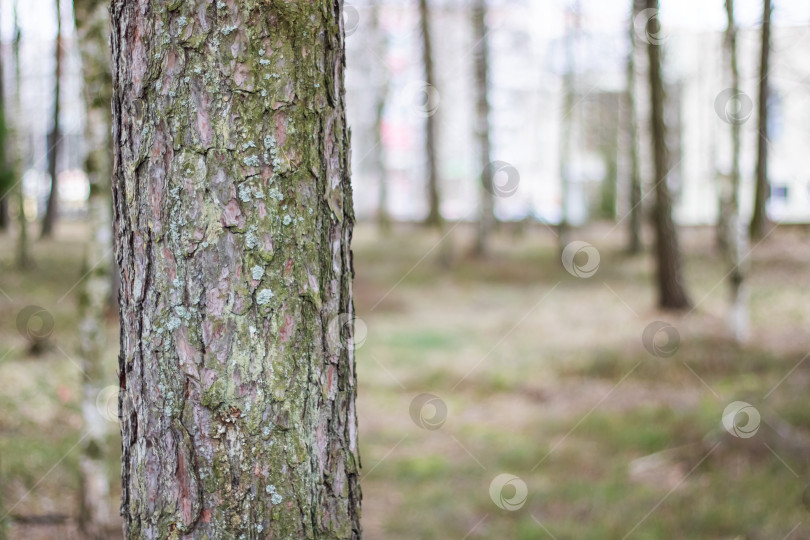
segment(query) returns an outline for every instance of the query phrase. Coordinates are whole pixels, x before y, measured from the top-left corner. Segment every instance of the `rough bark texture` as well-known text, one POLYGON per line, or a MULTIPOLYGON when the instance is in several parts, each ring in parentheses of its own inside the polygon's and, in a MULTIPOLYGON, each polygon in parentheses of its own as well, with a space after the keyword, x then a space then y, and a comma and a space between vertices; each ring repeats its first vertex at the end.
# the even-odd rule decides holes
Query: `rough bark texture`
POLYGON ((83 395, 82 410, 86 435, 82 444, 82 453, 79 460, 81 484, 79 523, 84 538, 101 540, 108 537, 110 509, 110 485, 103 456, 108 430, 109 422, 97 404, 99 395, 113 381, 106 381, 103 357, 106 344, 106 316, 112 284, 112 220, 110 192, 112 168, 111 109, 112 81, 110 67, 110 32, 108 3, 104 0, 74 0, 74 15, 81 55, 86 109, 86 139, 89 147, 84 166, 90 182, 90 196, 88 202, 88 217, 90 232, 86 249, 80 303, 80 342, 78 354, 84 371, 82 382, 83 395))
POLYGON ((121 270, 120 412, 123 441, 123 512, 126 538, 235 538, 360 539, 360 500, 353 326, 351 236, 354 221, 349 173, 349 133, 345 122, 342 2, 330 0, 231 0, 215 1, 115 0, 112 7, 113 32, 114 198, 116 251, 121 270))
POLYGON ((642 189, 639 158, 638 129, 638 116, 635 97, 636 71, 635 57, 636 47, 634 21, 636 14, 644 7, 639 5, 638 0, 631 0, 632 5, 629 29, 629 44, 630 48, 627 65, 627 90, 626 94, 628 154, 629 164, 629 192, 628 249, 629 253, 634 254, 641 252, 642 246, 641 232, 643 219, 642 196, 642 189))
MULTIPOLYGON (((729 321, 732 332, 737 341, 742 342, 747 339, 749 330, 749 321, 747 295, 744 282, 745 274, 744 262, 748 246, 746 232, 740 217, 740 167, 741 121, 730 121, 732 145, 731 189, 729 203, 727 248, 727 258, 730 269, 728 273, 731 304, 729 321)), ((727 19, 726 43, 729 59, 732 95, 737 96, 739 89, 739 74, 737 56, 737 30, 734 15, 734 0, 725 0, 727 19)))
MULTIPOLYGON (((443 220, 441 215, 438 173, 436 161, 437 147, 437 123, 435 113, 431 112, 426 116, 425 151, 427 162, 427 178, 428 214, 425 224, 441 228, 443 220)), ((419 0, 420 27, 422 36, 423 54, 423 61, 425 76, 425 82, 428 88, 435 88, 435 79, 430 27, 430 11, 426 0, 419 0)))
POLYGON ((479 165, 481 170, 480 203, 480 211, 475 251, 479 255, 485 254, 487 250, 487 241, 495 222, 494 209, 493 182, 493 171, 490 165, 491 159, 490 128, 489 116, 490 112, 489 99, 488 63, 489 57, 486 21, 487 8, 485 0, 475 0, 472 10, 475 65, 476 110, 476 137, 478 144, 479 165))
POLYGON ((53 102, 53 119, 52 130, 48 135, 47 146, 48 170, 51 181, 51 186, 45 214, 42 221, 41 238, 52 236, 58 210, 58 157, 61 144, 60 111, 60 100, 63 53, 62 49, 61 0, 56 0, 57 31, 55 45, 55 76, 53 102))
POLYGON ((750 225, 750 235, 752 239, 762 238, 764 234, 767 220, 765 207, 769 194, 770 188, 768 180, 768 134, 767 130, 768 116, 767 104, 769 95, 768 81, 769 77, 770 47, 770 23, 772 7, 771 0, 763 0, 763 16, 761 34, 760 74, 758 104, 758 149, 756 171, 756 181, 754 209, 750 225))
MULTIPOLYGON (((666 143, 666 127, 664 117, 664 90, 661 71, 660 45, 648 43, 647 48, 649 60, 649 81, 651 100, 651 131, 654 161, 656 204, 654 218, 656 238, 656 251, 657 279, 660 307, 666 309, 681 309, 690 306, 682 281, 680 254, 677 233, 672 217, 672 203, 668 183, 668 151, 666 143)), ((647 8, 658 9, 658 0, 647 0, 647 8)))

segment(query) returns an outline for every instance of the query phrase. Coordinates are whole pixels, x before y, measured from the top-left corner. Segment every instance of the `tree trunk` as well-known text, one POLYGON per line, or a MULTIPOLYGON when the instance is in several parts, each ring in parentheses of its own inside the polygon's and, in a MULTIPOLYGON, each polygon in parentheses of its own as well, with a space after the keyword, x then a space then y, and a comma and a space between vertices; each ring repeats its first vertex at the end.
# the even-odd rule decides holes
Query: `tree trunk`
MULTIPOLYGON (((727 257, 730 268, 728 275, 729 279, 731 303, 730 316, 730 326, 736 341, 741 342, 747 340, 749 329, 749 321, 747 295, 744 285, 745 270, 743 266, 748 246, 746 232, 741 220, 739 196, 740 184, 740 171, 741 121, 734 119, 730 122, 732 139, 731 191, 730 196, 728 228, 729 237, 725 243, 727 247, 727 257)), ((726 44, 729 56, 732 95, 736 97, 739 92, 739 76, 736 40, 737 30, 734 15, 734 0, 726 0, 727 25, 726 44)))
MULTIPOLYGON (((387 169, 385 161, 385 147, 383 139, 383 125, 384 115, 389 89, 389 74, 386 66, 382 70, 381 79, 377 88, 375 110, 374 132, 378 140, 375 152, 376 164, 376 170, 378 177, 378 203, 377 222, 380 232, 385 235, 390 232, 391 224, 390 215, 388 211, 388 182, 387 169)), ((379 18, 379 5, 375 3, 370 6, 370 30, 372 34, 375 48, 374 52, 379 58, 386 59, 387 53, 387 42, 385 31, 380 27, 379 18)))
MULTIPOLYGON (((427 162, 428 183, 427 187, 428 203, 428 215, 425 222, 428 226, 441 228, 443 223, 440 206, 439 182, 436 159, 437 149, 437 123, 434 111, 427 111, 425 122, 425 150, 427 162)), ((435 81, 430 26, 430 15, 427 0, 419 0, 419 11, 423 50, 423 61, 425 76, 426 91, 428 92, 435 87, 435 81)))
POLYGON ((751 221, 749 234, 752 239, 762 238, 766 227, 767 217, 765 208, 770 189, 768 178, 768 132, 767 128, 768 118, 767 104, 769 95, 768 81, 769 77, 770 47, 770 23, 772 7, 771 0, 763 0, 763 15, 761 37, 760 74, 758 105, 758 149, 756 171, 756 181, 754 209, 751 221))
POLYGON ((484 255, 487 251, 488 238, 495 222, 494 207, 493 168, 490 164, 491 160, 490 127, 489 117, 490 111, 489 101, 488 62, 489 53, 486 20, 487 9, 486 0, 475 0, 472 10, 475 65, 476 111, 476 136, 478 144, 479 165, 481 170, 480 184, 480 211, 475 250, 476 255, 484 255))
MULTIPOLYGON (((666 127, 664 119, 664 101, 665 97, 661 71, 660 46, 649 42, 647 46, 649 62, 649 79, 651 102, 651 133, 653 145, 656 203, 654 218, 656 241, 657 278, 659 297, 659 306, 664 309, 681 309, 689 307, 690 303, 682 282, 680 254, 676 229, 672 217, 672 205, 668 182, 668 151, 666 143, 666 127)), ((658 0, 646 0, 647 9, 658 9, 658 0)))
MULTIPOLYGON (((18 16, 18 5, 16 0, 14 6, 14 40, 12 45, 14 64, 15 105, 18 113, 14 120, 15 160, 15 169, 19 175, 22 168, 21 160, 22 120, 19 116, 19 111, 21 111, 20 54, 21 33, 18 16)), ((27 220, 25 215, 23 183, 21 177, 16 183, 16 193, 18 205, 18 235, 16 259, 17 269, 28 269, 31 265, 27 228, 27 220)))
POLYGON ((643 219, 642 196, 642 189, 639 158, 638 129, 638 116, 635 96, 636 74, 635 59, 636 47, 634 21, 640 7, 637 0, 631 0, 632 4, 629 30, 630 48, 627 65, 627 89, 626 96, 629 170, 630 176, 629 189, 628 252, 632 254, 640 253, 642 249, 642 243, 641 232, 643 219))
POLYGON ((579 3, 575 2, 566 15, 566 27, 564 39, 565 53, 565 72, 563 78, 563 106, 560 119, 560 140, 559 167, 561 186, 561 216, 558 229, 558 246, 561 254, 568 244, 568 210, 571 176, 571 144, 574 106, 575 102, 574 75, 575 65, 574 46, 577 21, 579 10, 579 3))
POLYGON ((86 138, 89 149, 84 166, 90 182, 90 195, 88 201, 88 219, 90 231, 85 257, 79 316, 80 320, 80 344, 78 353, 84 370, 82 410, 86 433, 79 462, 81 482, 80 516, 79 523, 84 538, 101 540, 107 537, 110 511, 110 487, 102 451, 105 446, 108 433, 108 420, 97 405, 98 397, 110 383, 105 380, 104 352, 106 343, 106 315, 111 292, 113 263, 111 255, 112 235, 111 189, 112 153, 110 104, 112 97, 112 85, 109 42, 110 35, 108 2, 102 0, 74 0, 74 15, 81 55, 86 109, 86 138))
POLYGON ((113 186, 116 250, 121 270, 120 418, 123 441, 123 513, 126 538, 283 538, 360 539, 360 499, 353 325, 351 239, 354 220, 349 169, 349 132, 345 121, 343 1, 185 2, 115 0, 112 5, 114 167, 113 186))
POLYGON ((6 97, 4 91, 3 62, 3 58, 0 58, 0 230, 7 230, 10 224, 9 199, 14 183, 14 178, 10 147, 11 148, 6 110, 6 97))
POLYGON ((56 0, 57 33, 55 44, 55 73, 53 119, 52 131, 48 135, 47 144, 48 169, 51 180, 51 187, 47 203, 46 212, 42 220, 41 238, 52 237, 54 226, 58 212, 58 156, 61 143, 60 118, 60 94, 62 62, 61 0, 56 0))

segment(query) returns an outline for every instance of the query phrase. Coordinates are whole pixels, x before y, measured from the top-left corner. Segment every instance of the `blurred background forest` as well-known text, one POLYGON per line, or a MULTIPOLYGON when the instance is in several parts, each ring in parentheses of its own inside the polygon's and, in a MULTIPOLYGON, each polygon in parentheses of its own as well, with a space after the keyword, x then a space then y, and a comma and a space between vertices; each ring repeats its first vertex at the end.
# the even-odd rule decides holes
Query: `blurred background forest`
MULTIPOLYGON (((810 341, 810 3, 797 0, 528 0, 356 0, 343 6, 355 214, 355 298, 364 530, 366 538, 749 539, 810 538, 810 409, 807 405, 810 341)), ((110 220, 109 53, 106 3, 89 0, 0 0, 0 537, 17 538, 120 538, 120 440, 117 424, 118 329, 110 220)))

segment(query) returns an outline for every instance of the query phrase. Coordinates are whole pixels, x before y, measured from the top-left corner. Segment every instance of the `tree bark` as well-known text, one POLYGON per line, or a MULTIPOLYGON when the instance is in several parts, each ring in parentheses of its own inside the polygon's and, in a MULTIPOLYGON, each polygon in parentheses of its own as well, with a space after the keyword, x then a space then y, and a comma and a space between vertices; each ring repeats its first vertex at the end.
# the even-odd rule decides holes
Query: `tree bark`
MULTIPOLYGON (((659 297, 659 306, 664 309, 681 309, 689 307, 690 303, 682 281, 680 254, 677 233, 672 216, 672 205, 668 182, 668 149, 666 143, 666 127, 664 119, 664 104, 665 96, 661 71, 660 45, 648 43, 647 47, 649 62, 649 80, 651 104, 651 131, 654 161, 656 204, 654 218, 656 241, 657 280, 659 297)), ((658 9, 658 0, 646 0, 647 9, 658 9)))
MULTIPOLYGON (((744 263, 748 246, 746 231, 740 218, 740 169, 741 121, 734 120, 730 122, 732 142, 731 192, 729 202, 728 237, 726 241, 728 263, 730 267, 728 274, 731 303, 729 323, 736 342, 742 342, 747 339, 749 331, 749 318, 747 293, 745 287, 745 273, 744 263)), ((737 96, 739 92, 739 76, 736 39, 737 31, 734 15, 734 0, 725 0, 727 19, 726 44, 729 57, 732 95, 737 96)))
POLYGON ((359 539, 361 534, 353 324, 351 239, 354 220, 349 169, 349 132, 345 121, 343 1, 326 0, 209 1, 115 0, 112 6, 114 166, 113 189, 116 253, 121 269, 120 417, 123 442, 123 512, 126 538, 280 538, 359 539))
MULTIPOLYGON (((436 159, 437 149, 437 123, 434 111, 430 111, 426 113, 425 126, 425 150, 427 162, 427 175, 428 215, 425 221, 426 226, 441 228, 443 224, 441 212, 439 183, 436 159)), ((428 91, 435 87, 435 79, 430 27, 430 11, 426 0, 419 0, 419 11, 423 50, 423 61, 425 77, 425 82, 428 91)))
POLYGON ((639 158, 638 127, 638 115, 635 96, 636 74, 635 56, 636 50, 634 19, 640 8, 638 0, 631 0, 632 5, 629 29, 629 42, 630 50, 627 63, 627 90, 626 95, 629 171, 630 175, 629 190, 628 252, 632 254, 640 253, 643 247, 641 233, 643 219, 642 196, 642 189, 639 158))
POLYGON ((763 237, 767 222, 767 218, 765 206, 770 194, 770 188, 768 180, 768 111, 767 104, 769 96, 769 89, 770 37, 770 23, 772 7, 771 0, 763 0, 763 16, 761 34, 760 75, 758 103, 758 143, 756 173, 756 183, 753 215, 751 220, 749 234, 752 239, 758 239, 763 237))
POLYGON ((51 131, 48 135, 47 144, 48 169, 51 180, 51 187, 47 203, 46 212, 42 220, 41 238, 47 238, 52 236, 54 227, 58 212, 58 157, 61 144, 60 113, 60 96, 62 61, 61 0, 56 0, 57 33, 55 44, 55 79, 54 90, 53 123, 51 131))
POLYGON ((488 63, 489 57, 486 18, 487 11, 486 0, 475 0, 472 10, 475 65, 476 111, 476 137, 478 145, 479 165, 481 170, 480 185, 480 213, 475 248, 475 254, 484 255, 487 251, 488 238, 495 223, 494 207, 493 170, 490 164, 491 160, 490 126, 489 117, 490 112, 489 97, 488 63))
POLYGON ((104 354, 106 342, 106 315, 112 288, 112 217, 110 196, 112 167, 111 115, 112 81, 110 66, 110 32, 108 3, 103 0, 74 0, 74 15, 82 61, 82 69, 86 110, 86 138, 89 148, 85 162, 85 169, 90 182, 90 195, 88 201, 88 220, 90 232, 86 249, 80 303, 80 343, 78 352, 84 372, 82 382, 83 394, 82 411, 86 434, 82 444, 82 453, 79 459, 81 484, 79 523, 84 538, 102 540, 108 536, 110 508, 110 487, 103 453, 108 433, 108 420, 97 405, 99 395, 110 383, 105 380, 104 354))

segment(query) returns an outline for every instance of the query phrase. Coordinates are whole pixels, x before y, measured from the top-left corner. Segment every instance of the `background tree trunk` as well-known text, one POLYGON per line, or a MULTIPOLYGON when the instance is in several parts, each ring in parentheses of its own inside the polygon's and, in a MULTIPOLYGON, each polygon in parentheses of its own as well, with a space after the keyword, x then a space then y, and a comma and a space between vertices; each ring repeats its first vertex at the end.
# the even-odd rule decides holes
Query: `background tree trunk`
MULTIPOLYGON (((385 146, 383 138, 383 125, 384 115, 389 89, 389 75, 387 66, 380 69, 381 74, 376 96, 374 132, 379 140, 375 152, 378 181, 378 204, 377 223, 380 230, 383 234, 390 233, 391 221, 388 209, 388 184, 387 169, 385 159, 385 146)), ((374 45, 374 54, 384 61, 387 61, 387 40, 385 32, 380 26, 379 15, 379 6, 376 2, 370 6, 370 28, 374 45)))
POLYGON ((61 144, 60 115, 60 94, 63 52, 62 54, 61 7, 61 0, 55 0, 56 5, 57 31, 55 46, 55 74, 53 116, 52 130, 48 135, 47 145, 48 169, 51 180, 51 187, 45 214, 42 221, 41 238, 52 237, 54 227, 58 212, 58 157, 61 144))
POLYGON ((8 229, 10 222, 9 202, 15 179, 11 156, 12 152, 10 151, 12 144, 9 134, 9 125, 7 120, 6 105, 6 98, 4 90, 3 63, 3 58, 0 58, 0 231, 8 229))
POLYGON ((109 422, 97 405, 99 395, 111 383, 105 380, 105 364, 103 356, 106 343, 106 317, 111 291, 113 266, 111 253, 112 241, 112 217, 110 196, 112 167, 111 114, 112 82, 110 67, 110 35, 108 3, 104 0, 74 0, 74 15, 81 55, 86 109, 86 138, 88 145, 85 167, 90 183, 90 196, 88 202, 88 212, 90 231, 85 257, 80 304, 80 339, 79 354, 84 372, 82 412, 86 433, 79 462, 81 482, 80 518, 79 523, 84 538, 99 540, 106 539, 110 513, 110 487, 103 455, 109 422))
POLYGON ((628 55, 627 70, 627 88, 626 97, 628 140, 628 152, 630 179, 629 188, 628 252, 632 254, 640 253, 643 247, 641 233, 643 219, 642 196, 642 189, 639 158, 638 127, 638 115, 635 96, 636 74, 635 60, 636 46, 634 22, 635 16, 644 7, 639 5, 638 0, 632 0, 631 13, 629 28, 629 41, 630 51, 628 55))
MULTIPOLYGON (((742 342, 747 339, 749 331, 749 321, 747 295, 744 284, 745 270, 743 266, 748 246, 746 230, 740 218, 740 170, 741 122, 736 119, 730 122, 732 141, 731 187, 728 222, 727 257, 730 268, 728 276, 729 280, 731 301, 730 318, 730 326, 736 341, 742 342)), ((729 57, 732 95, 737 96, 739 92, 739 76, 736 39, 737 31, 734 15, 734 0, 725 0, 727 17, 726 45, 729 57)))
POLYGON ((488 63, 489 53, 486 20, 487 8, 485 0, 475 0, 472 10, 475 64, 476 116, 475 122, 481 173, 480 182, 480 211, 478 229, 475 247, 475 254, 482 255, 487 252, 487 241, 495 222, 493 187, 493 171, 490 165, 491 159, 490 128, 489 116, 490 112, 489 100, 488 63))
MULTIPOLYGON (((661 70, 660 45, 648 43, 647 47, 649 62, 649 81, 651 100, 651 133, 653 145, 656 203, 654 221, 656 236, 656 250, 657 276, 660 307, 666 309, 678 309, 687 308, 690 304, 682 282, 680 254, 676 229, 672 217, 672 205, 668 182, 668 151, 666 143, 666 127, 664 119, 664 101, 665 97, 661 70)), ((658 9, 658 0, 647 0, 647 8, 658 9)))
MULTIPOLYGON (((27 220, 25 215, 23 183, 21 176, 16 183, 16 194, 18 206, 18 235, 16 259, 16 264, 19 269, 25 269, 31 267, 31 259, 29 253, 29 245, 27 227, 27 220)), ((14 40, 12 46, 14 65, 15 107, 17 111, 21 110, 20 46, 21 40, 21 30, 19 25, 17 0, 14 2, 14 40)), ((13 137, 16 142, 15 149, 15 169, 20 176, 22 169, 22 153, 21 120, 18 113, 14 120, 15 131, 13 137)))
POLYGON ((342 1, 300 0, 281 2, 180 2, 115 0, 112 5, 114 165, 113 188, 116 252, 121 268, 120 412, 123 442, 123 512, 126 538, 360 538, 360 495, 357 437, 351 239, 354 220, 349 169, 349 134, 345 119, 342 1))
POLYGON ((770 188, 768 180, 768 106, 769 90, 768 85, 769 77, 770 47, 770 23, 772 7, 771 0, 763 0, 763 16, 761 34, 760 74, 758 104, 758 147, 756 171, 756 183, 754 205, 754 209, 750 225, 750 238, 755 239, 762 238, 764 234, 767 220, 765 206, 770 194, 770 188))
POLYGON ((563 106, 560 119, 560 142, 559 165, 561 184, 561 217, 558 229, 558 241, 560 254, 568 244, 568 233, 569 223, 568 208, 571 177, 571 145, 573 118, 575 99, 574 79, 575 71, 575 36, 579 13, 579 4, 577 0, 568 9, 564 39, 565 55, 565 72, 563 78, 563 106))
MULTIPOLYGON (((441 212, 440 195, 437 165, 436 161, 437 147, 437 125, 435 111, 427 111, 426 116, 425 153, 426 151, 428 182, 427 186, 428 196, 428 214, 425 224, 434 227, 441 228, 443 223, 441 212)), ((430 11, 426 0, 419 0, 419 10, 423 49, 423 62, 425 74, 425 81, 428 92, 435 87, 435 79, 430 27, 430 11)), ((426 91, 426 100, 429 101, 429 95, 426 91)))

